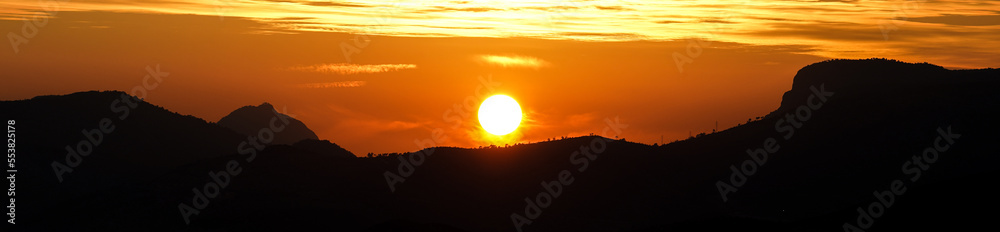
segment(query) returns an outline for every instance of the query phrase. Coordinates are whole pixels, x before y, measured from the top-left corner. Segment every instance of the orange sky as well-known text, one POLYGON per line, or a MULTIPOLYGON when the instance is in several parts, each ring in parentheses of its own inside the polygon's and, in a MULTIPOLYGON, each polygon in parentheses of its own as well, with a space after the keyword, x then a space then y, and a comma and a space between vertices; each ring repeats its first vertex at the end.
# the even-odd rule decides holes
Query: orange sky
POLYGON ((147 101, 174 111, 216 121, 236 108, 267 101, 302 120, 323 139, 331 140, 358 154, 417 150, 414 140, 424 140, 437 128, 448 138, 440 145, 470 147, 489 144, 480 138, 474 113, 485 92, 504 93, 518 100, 528 118, 516 134, 520 141, 538 141, 555 137, 600 132, 607 117, 629 125, 622 137, 649 144, 686 138, 688 134, 712 131, 717 120, 722 130, 775 109, 799 67, 825 59, 883 57, 962 68, 996 67, 1000 57, 1000 3, 988 1, 871 1, 849 2, 757 1, 550 1, 391 1, 379 4, 348 1, 209 1, 205 3, 178 1, 7 1, 0 3, 0 31, 7 38, 0 49, 0 99, 7 100, 91 90, 128 90, 140 84, 148 66, 160 65, 161 71, 170 73, 157 88, 148 92, 147 101), (22 19, 35 17, 37 32, 25 31, 22 19), (10 43, 11 35, 24 37, 27 43, 10 43), (677 55, 691 59, 678 70, 677 55), (475 106, 468 110, 461 106, 468 98, 475 106), (57 8, 39 4, 59 4, 57 8))

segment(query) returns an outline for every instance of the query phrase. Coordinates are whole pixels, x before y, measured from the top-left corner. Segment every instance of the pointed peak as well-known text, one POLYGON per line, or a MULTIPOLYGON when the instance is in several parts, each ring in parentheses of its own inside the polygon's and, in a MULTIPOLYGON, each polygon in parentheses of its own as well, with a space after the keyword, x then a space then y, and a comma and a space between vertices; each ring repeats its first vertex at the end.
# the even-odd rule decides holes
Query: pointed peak
POLYGON ((264 102, 257 107, 259 108, 263 108, 274 109, 273 105, 271 105, 271 104, 267 102, 264 102))

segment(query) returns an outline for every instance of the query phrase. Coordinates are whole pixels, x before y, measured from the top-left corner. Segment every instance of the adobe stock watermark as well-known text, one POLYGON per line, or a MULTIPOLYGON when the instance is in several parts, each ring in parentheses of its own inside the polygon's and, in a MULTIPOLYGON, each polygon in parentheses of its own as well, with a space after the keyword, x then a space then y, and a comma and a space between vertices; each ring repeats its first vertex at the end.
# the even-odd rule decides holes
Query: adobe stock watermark
POLYGON ((7 128, 6 132, 7 140, 7 167, 6 172, 9 173, 6 178, 9 183, 7 191, 7 195, 10 203, 6 207, 6 215, 10 218, 6 221, 10 224, 16 225, 16 206, 17 191, 16 187, 17 183, 16 178, 17 171, 16 160, 17 153, 16 138, 17 131, 15 127, 16 123, 15 119, 7 120, 6 126, 7 128))
POLYGON ((343 42, 340 43, 341 51, 347 63, 352 62, 352 55, 361 53, 363 49, 370 45, 371 41, 370 35, 378 34, 384 27, 386 25, 390 24, 393 18, 391 16, 396 15, 400 7, 401 0, 395 0, 387 9, 376 17, 371 20, 375 25, 364 28, 367 29, 359 34, 354 35, 350 40, 353 43, 343 42))
POLYGON ((901 171, 904 176, 910 176, 910 178, 905 178, 893 180, 889 184, 889 189, 880 192, 876 190, 872 194, 876 200, 872 201, 866 208, 860 207, 857 208, 858 215, 854 225, 849 222, 845 222, 842 227, 845 232, 863 232, 871 227, 877 219, 884 215, 895 202, 896 197, 903 195, 907 190, 907 185, 911 185, 919 180, 923 172, 928 170, 939 158, 941 153, 947 152, 961 135, 953 132, 950 125, 944 129, 939 126, 936 130, 938 136, 932 141, 930 146, 926 147, 921 154, 912 156, 911 159, 903 163, 901 167, 901 171))
POLYGON ((478 79, 481 83, 475 89, 472 95, 467 96, 461 103, 454 104, 453 108, 445 110, 442 117, 445 122, 452 123, 452 129, 457 129, 461 126, 463 121, 472 118, 478 110, 477 109, 477 105, 496 92, 498 87, 502 85, 502 83, 494 81, 492 74, 485 77, 479 75, 478 79), (484 88, 488 92, 481 92, 484 88))
POLYGON ((49 22, 49 18, 56 16, 61 5, 69 1, 67 0, 50 0, 46 1, 40 1, 43 15, 35 15, 30 19, 25 19, 21 29, 20 33, 8 32, 7 37, 15 54, 19 54, 21 45, 29 43, 29 40, 37 36, 41 28, 45 27, 49 22))
MULTIPOLYGON (((755 174, 758 169, 766 164, 770 155, 779 151, 780 147, 778 140, 773 137, 769 137, 763 141, 761 147, 752 150, 747 148, 746 153, 750 158, 739 164, 739 168, 735 165, 730 166, 731 173, 728 182, 718 181, 715 184, 723 201, 728 202, 728 194, 737 192, 739 188, 745 184, 749 178, 755 174)), ((832 97, 834 92, 825 91, 825 84, 820 84, 819 89, 815 86, 810 86, 811 93, 807 98, 804 104, 799 106, 792 112, 786 113, 783 118, 777 120, 774 126, 777 133, 784 134, 782 137, 785 141, 789 141, 795 135, 795 130, 801 128, 811 117, 814 111, 818 111, 828 101, 828 97, 832 97)))
POLYGON ((231 11, 232 6, 230 2, 234 0, 216 0, 214 3, 214 8, 218 17, 220 21, 224 21, 225 15, 230 11, 231 11))
MULTIPOLYGON (((709 46, 713 43, 710 39, 696 38, 687 39, 688 43, 685 48, 684 53, 674 51, 671 56, 679 73, 684 73, 684 65, 692 63, 703 54, 704 48, 709 46)), ((710 38, 714 37, 726 28, 720 25, 728 24, 733 15, 731 11, 727 11, 721 15, 720 19, 715 19, 720 23, 714 23, 712 27, 709 29, 708 34, 710 38)), ((739 6, 742 8, 746 8, 746 2, 741 2, 739 6)))
MULTIPOLYGON (((397 156, 399 162, 396 172, 384 171, 383 175, 391 192, 396 192, 396 185, 403 183, 415 172, 416 168, 422 165, 429 156, 433 155, 436 146, 447 139, 442 128, 435 128, 431 133, 430 138, 421 140, 417 139, 413 141, 420 149, 419 151, 408 155, 401 155, 397 156)), ((454 109, 448 109, 443 113, 442 118, 447 122, 453 123, 452 129, 458 129, 462 124, 463 120, 469 120, 475 110, 477 105, 495 92, 502 83, 494 81, 492 75, 488 75, 487 78, 479 75, 478 79, 481 83, 474 89, 473 94, 468 96, 460 103, 453 105, 454 109), (481 91, 484 89, 488 90, 485 94, 481 91), (453 116, 453 112, 459 114, 453 116)))
POLYGON ((885 41, 889 41, 889 33, 895 31, 899 30, 902 25, 907 21, 909 17, 908 14, 913 11, 918 10, 923 3, 927 2, 927 0, 908 0, 899 5, 897 5, 895 10, 891 19, 885 20, 879 20, 879 28, 882 34, 885 41))
POLYGON ((178 210, 186 225, 189 225, 193 216, 199 215, 211 202, 211 200, 219 196, 229 185, 234 178, 243 172, 242 165, 248 165, 255 160, 258 152, 264 150, 266 144, 271 143, 274 139, 275 134, 283 131, 290 122, 289 118, 294 116, 287 113, 287 107, 282 107, 282 112, 280 113, 273 109, 274 116, 270 119, 267 127, 259 129, 256 137, 252 135, 248 135, 246 141, 241 142, 237 147, 238 154, 246 156, 244 159, 231 159, 225 164, 223 169, 216 171, 210 171, 207 173, 209 180, 199 188, 196 187, 191 189, 193 195, 190 201, 190 205, 184 202, 178 203, 178 210))
MULTIPOLYGON (((69 145, 65 145, 66 154, 64 159, 65 163, 58 161, 52 161, 51 166, 59 183, 64 182, 65 175, 73 172, 82 162, 84 158, 88 156, 104 142, 104 136, 111 133, 116 129, 115 122, 110 118, 102 118, 97 123, 97 127, 89 130, 85 129, 81 131, 83 137, 76 143, 74 148, 69 145)), ((120 94, 120 99, 116 99, 110 103, 109 107, 112 112, 118 114, 116 118, 120 121, 126 120, 131 114, 131 110, 134 110, 146 97, 148 92, 156 89, 163 80, 162 78, 169 76, 170 73, 160 71, 160 66, 158 63, 155 69, 150 66, 146 66, 145 70, 149 73, 143 77, 141 84, 133 87, 131 91, 131 95, 124 93, 120 94)))
POLYGON ((396 170, 399 174, 389 171, 385 171, 383 175, 391 192, 396 192, 396 185, 404 182, 415 172, 416 168, 420 166, 426 161, 429 156, 433 155, 436 146, 448 137, 443 135, 444 130, 440 128, 435 128, 431 133, 430 138, 421 140, 415 138, 414 143, 421 149, 416 152, 397 156, 399 163, 396 170))
MULTIPOLYGON (((586 146, 580 146, 579 150, 572 152, 569 156, 569 162, 578 167, 574 169, 561 170, 553 181, 543 181, 540 183, 542 190, 533 197, 524 197, 525 204, 523 215, 516 212, 510 214, 510 218, 516 231, 521 232, 525 226, 532 224, 534 220, 541 216, 542 212, 552 204, 563 193, 563 189, 571 185, 575 180, 572 170, 575 170, 577 174, 583 174, 590 166, 591 162, 594 162, 602 153, 606 151, 608 144, 611 140, 606 137, 596 137, 586 146)), ((610 136, 616 136, 621 135, 622 129, 628 128, 628 124, 622 124, 617 116, 616 116, 613 122, 609 117, 604 120, 607 125, 601 132, 601 136, 606 135, 610 129, 615 133, 610 136)))

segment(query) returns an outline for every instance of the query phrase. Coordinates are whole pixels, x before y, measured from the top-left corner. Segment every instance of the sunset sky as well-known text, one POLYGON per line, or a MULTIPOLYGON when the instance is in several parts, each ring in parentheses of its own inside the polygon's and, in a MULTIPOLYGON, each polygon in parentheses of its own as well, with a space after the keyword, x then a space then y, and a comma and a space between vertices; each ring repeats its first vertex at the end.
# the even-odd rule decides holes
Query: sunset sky
POLYGON ((558 137, 600 133, 609 118, 628 125, 620 135, 628 140, 652 144, 686 138, 694 134, 728 128, 776 109, 799 67, 827 59, 882 57, 910 62, 927 62, 950 68, 1000 68, 1000 0, 887 1, 781 0, 724 1, 626 0, 349 1, 249 0, 190 1, 186 0, 39 1, 6 0, 0 3, 0 31, 5 39, 0 47, 0 100, 11 100, 92 90, 129 90, 142 85, 147 65, 169 73, 157 87, 148 91, 145 101, 182 114, 192 115, 214 122, 241 106, 268 102, 304 122, 321 138, 337 143, 356 154, 413 151, 420 148, 412 141, 426 139, 438 128, 447 136, 441 146, 474 147, 488 145, 475 116, 480 101, 492 94, 505 94, 517 100, 526 116, 510 139, 517 142, 535 142, 558 137))

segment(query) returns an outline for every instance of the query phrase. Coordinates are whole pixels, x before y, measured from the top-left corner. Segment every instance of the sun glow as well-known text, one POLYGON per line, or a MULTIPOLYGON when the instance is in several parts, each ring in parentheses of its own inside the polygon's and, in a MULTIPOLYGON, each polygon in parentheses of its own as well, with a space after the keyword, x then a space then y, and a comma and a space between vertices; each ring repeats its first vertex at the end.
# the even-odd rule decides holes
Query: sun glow
POLYGON ((482 128, 491 134, 499 136, 505 135, 515 131, 522 121, 522 112, 519 104, 511 97, 504 95, 495 95, 484 100, 478 112, 478 117, 482 128))

